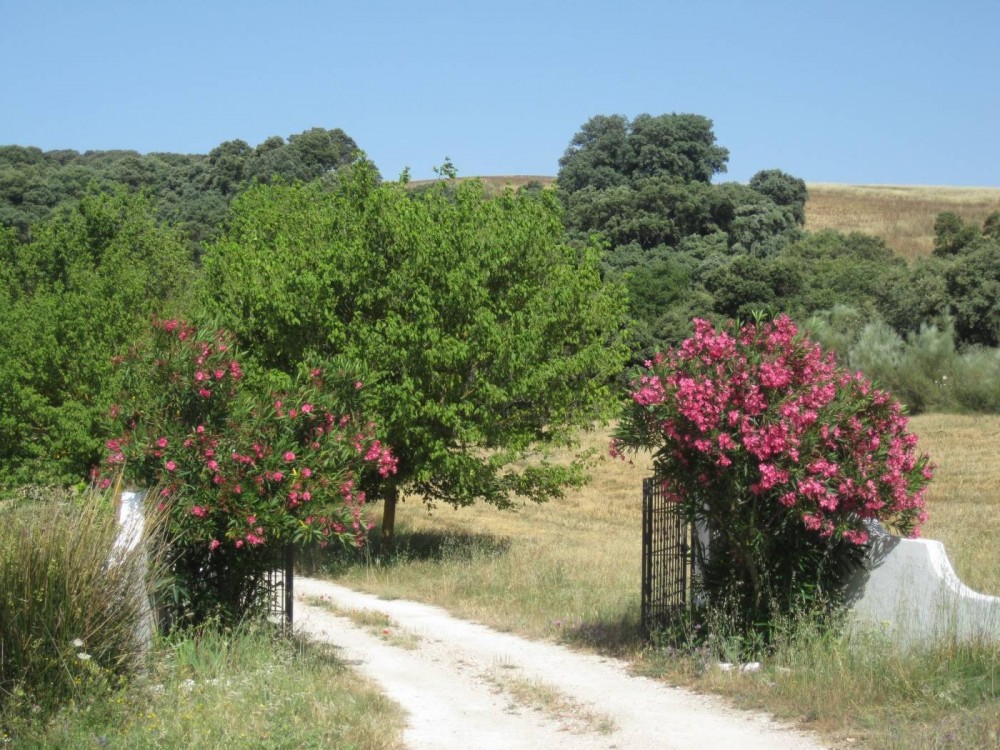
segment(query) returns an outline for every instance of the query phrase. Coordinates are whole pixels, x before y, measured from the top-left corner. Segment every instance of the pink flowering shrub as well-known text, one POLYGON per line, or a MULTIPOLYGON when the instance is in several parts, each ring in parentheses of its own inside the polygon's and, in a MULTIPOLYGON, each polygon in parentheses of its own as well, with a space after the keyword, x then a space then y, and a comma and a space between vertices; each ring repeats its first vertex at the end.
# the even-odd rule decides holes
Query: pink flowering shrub
POLYGON ((710 603, 736 608, 748 628, 768 622, 776 611, 788 612, 815 601, 834 599, 848 569, 862 558, 873 521, 879 521, 902 534, 916 536, 925 517, 924 493, 933 471, 926 455, 917 453, 917 437, 906 431, 907 421, 898 402, 859 375, 846 372, 799 331, 786 315, 769 322, 758 321, 738 327, 732 321, 718 330, 704 320, 695 320, 695 335, 675 349, 656 356, 632 382, 630 398, 611 447, 612 455, 643 449, 653 450, 656 472, 688 518, 706 525, 711 540, 708 556, 701 560, 702 584, 710 603))
POLYGON ((167 510, 175 558, 174 571, 182 612, 198 620, 212 613, 237 619, 255 605, 265 571, 274 566, 275 552, 286 544, 328 543, 363 544, 369 525, 364 516, 365 494, 362 488, 367 477, 386 477, 396 472, 396 457, 376 437, 374 424, 357 417, 356 404, 361 395, 352 376, 330 377, 319 369, 305 370, 285 391, 277 393, 250 385, 242 369, 233 337, 226 332, 201 330, 191 325, 172 320, 155 322, 151 345, 132 351, 119 362, 124 370, 125 396, 112 412, 121 432, 106 443, 107 453, 98 481, 106 484, 112 471, 123 469, 127 482, 156 490, 155 501, 167 510))

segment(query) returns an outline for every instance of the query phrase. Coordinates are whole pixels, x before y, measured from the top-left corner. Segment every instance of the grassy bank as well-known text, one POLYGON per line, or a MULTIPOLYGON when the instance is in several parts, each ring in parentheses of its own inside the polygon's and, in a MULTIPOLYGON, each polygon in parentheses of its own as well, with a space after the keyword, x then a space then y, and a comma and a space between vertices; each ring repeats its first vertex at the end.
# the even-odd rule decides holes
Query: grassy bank
POLYGON ((327 647, 275 638, 265 630, 248 629, 233 634, 210 630, 161 643, 155 652, 149 672, 117 689, 80 695, 46 720, 35 720, 30 706, 22 706, 15 717, 9 714, 1 745, 20 748, 93 747, 144 749, 257 747, 262 748, 352 748, 371 750, 400 748, 403 722, 399 709, 340 662, 327 647))
MULTIPOLYGON (((505 514, 485 507, 427 509, 413 497, 398 509, 398 550, 394 556, 336 565, 334 572, 341 582, 385 596, 413 598, 438 604, 457 614, 504 629, 626 656, 641 670, 671 682, 723 693, 830 733, 877 747, 980 747, 999 728, 1000 652, 995 646, 961 647, 952 644, 921 654, 902 654, 887 644, 867 644, 790 629, 785 643, 757 674, 724 673, 708 668, 725 651, 724 644, 690 653, 647 648, 637 636, 639 610, 641 479, 651 471, 647 460, 625 463, 604 457, 607 431, 584 435, 584 445, 600 450, 592 484, 562 500, 505 514)), ((960 577, 977 590, 1000 595, 1000 490, 1000 417, 926 415, 912 419, 912 427, 940 468, 929 498, 931 517, 925 536, 943 539, 960 577)))
POLYGON ((0 501, 0 748, 182 748, 400 748, 403 722, 398 708, 339 662, 327 648, 276 637, 271 628, 244 628, 234 632, 208 628, 153 642, 151 653, 137 627, 147 611, 140 605, 143 571, 156 566, 156 555, 114 546, 118 531, 113 495, 89 492, 82 497, 44 492, 0 501))

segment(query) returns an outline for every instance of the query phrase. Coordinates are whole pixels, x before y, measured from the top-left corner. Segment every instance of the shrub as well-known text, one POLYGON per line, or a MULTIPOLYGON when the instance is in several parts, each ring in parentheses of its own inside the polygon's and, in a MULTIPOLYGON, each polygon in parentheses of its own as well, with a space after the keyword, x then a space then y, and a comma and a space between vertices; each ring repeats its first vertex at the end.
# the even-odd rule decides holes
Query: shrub
POLYGON ((216 614, 224 621, 239 620, 257 605, 266 572, 273 566, 276 551, 287 544, 363 543, 367 527, 362 512, 366 497, 362 485, 372 476, 385 477, 396 471, 396 458, 375 436, 375 425, 357 416, 362 383, 342 372, 303 368, 284 391, 271 391, 249 384, 243 373, 235 340, 229 332, 205 330, 176 320, 154 321, 151 345, 133 349, 123 360, 125 397, 113 410, 121 435, 108 441, 105 471, 124 465, 125 478, 141 487, 160 486, 157 501, 167 513, 172 548, 176 606, 173 613, 199 621, 216 614))
MULTIPOLYGON (((46 492, 32 503, 14 503, 6 510, 0 509, 0 709, 31 708, 47 712, 62 702, 101 687, 132 671, 139 663, 144 645, 141 624, 149 602, 144 596, 148 571, 155 570, 155 549, 146 544, 127 549, 115 546, 118 529, 112 492, 89 490, 77 499, 46 492)), ((146 528, 156 527, 154 518, 146 528)))
POLYGON ((932 472, 926 456, 916 454, 916 437, 905 431, 907 421, 899 404, 860 375, 836 367, 834 358, 799 332, 787 316, 768 322, 757 321, 738 327, 732 321, 718 330, 704 320, 695 320, 695 335, 678 348, 656 356, 632 382, 631 396, 612 444, 612 453, 652 449, 657 475, 690 520, 704 525, 710 536, 710 554, 701 556, 701 583, 710 606, 732 609, 745 631, 766 631, 776 616, 823 601, 835 601, 847 570, 860 561, 868 536, 867 522, 878 520, 905 534, 917 534, 924 517, 924 491, 932 472))

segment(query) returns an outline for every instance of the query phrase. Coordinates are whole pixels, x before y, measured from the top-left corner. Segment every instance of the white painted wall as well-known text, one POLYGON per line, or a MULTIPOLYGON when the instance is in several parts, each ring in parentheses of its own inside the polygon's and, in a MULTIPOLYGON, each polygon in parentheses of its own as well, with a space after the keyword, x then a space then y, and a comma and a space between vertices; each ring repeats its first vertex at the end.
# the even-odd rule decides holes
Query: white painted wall
POLYGON ((978 639, 1000 639, 1000 597, 984 595, 965 586, 956 575, 941 542, 885 536, 876 540, 870 570, 858 572, 849 587, 849 595, 855 599, 852 609, 853 619, 858 626, 884 631, 899 643, 914 644, 944 638, 961 640, 978 639))

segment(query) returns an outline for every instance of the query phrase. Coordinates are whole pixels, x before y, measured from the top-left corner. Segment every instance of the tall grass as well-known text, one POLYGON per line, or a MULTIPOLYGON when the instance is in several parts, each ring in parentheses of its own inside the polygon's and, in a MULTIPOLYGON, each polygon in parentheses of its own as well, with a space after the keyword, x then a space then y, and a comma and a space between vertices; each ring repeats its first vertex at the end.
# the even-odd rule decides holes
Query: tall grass
POLYGON ((156 568, 156 550, 143 543, 128 549, 114 545, 119 530, 113 493, 90 490, 79 497, 57 496, 35 501, 10 502, 0 513, 0 709, 13 700, 45 712, 94 688, 94 683, 126 677, 139 666, 149 633, 147 576, 151 561, 156 568))
POLYGON ((157 518, 147 516, 147 541, 129 550, 115 544, 119 532, 113 493, 89 491, 80 497, 43 490, 0 501, 0 747, 223 748, 399 748, 403 721, 399 709, 349 670, 326 648, 278 637, 268 622, 227 631, 211 627, 176 631, 165 639, 151 641, 142 626, 148 600, 147 582, 158 577, 157 518))

